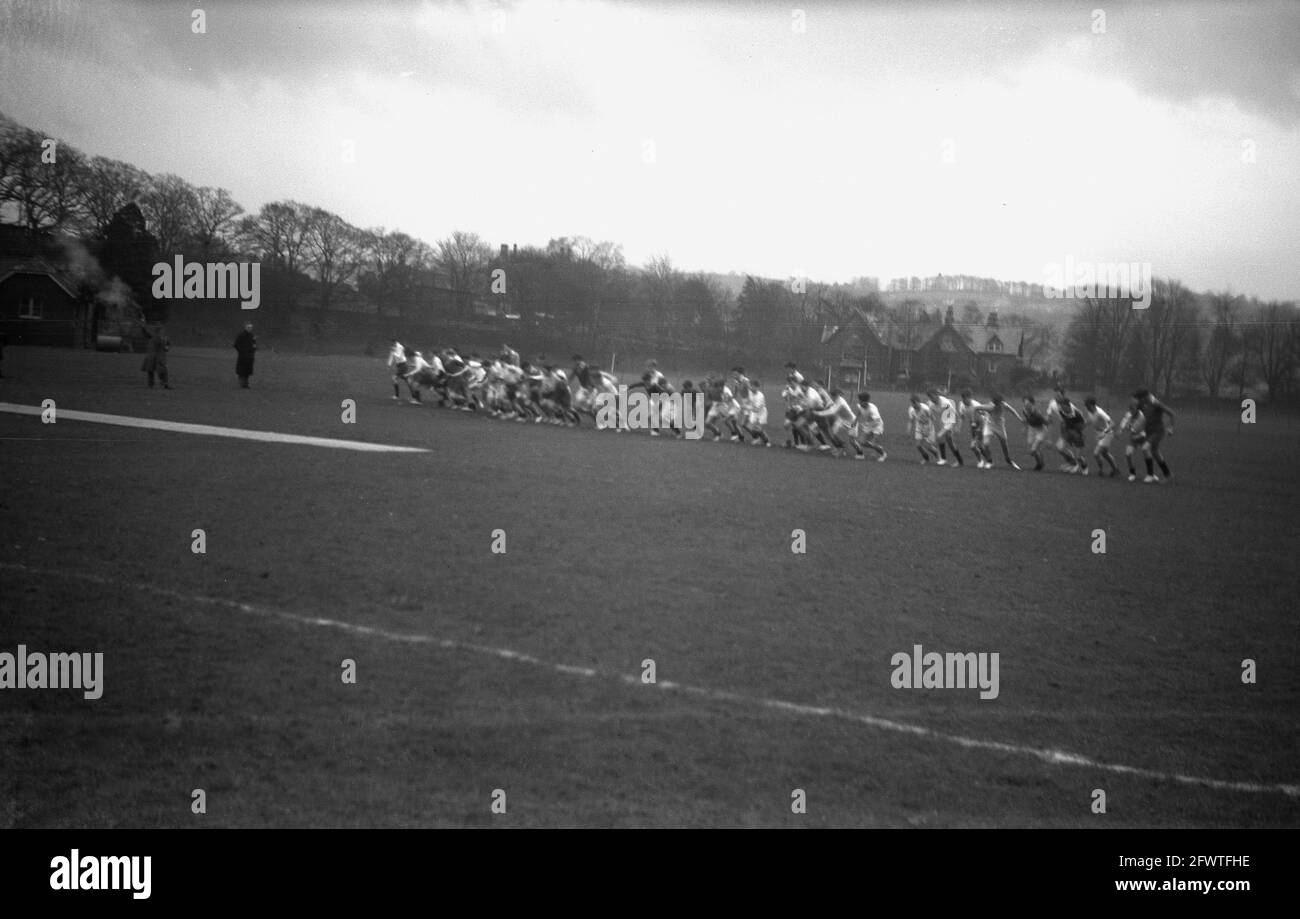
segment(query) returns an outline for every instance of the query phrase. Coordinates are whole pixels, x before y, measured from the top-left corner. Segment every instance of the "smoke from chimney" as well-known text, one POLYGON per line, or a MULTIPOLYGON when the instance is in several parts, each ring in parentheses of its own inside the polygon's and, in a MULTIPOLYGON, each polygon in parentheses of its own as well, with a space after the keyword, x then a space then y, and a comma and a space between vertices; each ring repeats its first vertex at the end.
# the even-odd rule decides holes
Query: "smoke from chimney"
POLYGON ((105 318, 113 320, 133 320, 140 309, 131 290, 118 276, 108 277, 99 262, 89 250, 78 240, 65 237, 59 239, 64 261, 64 270, 80 291, 111 308, 105 318))

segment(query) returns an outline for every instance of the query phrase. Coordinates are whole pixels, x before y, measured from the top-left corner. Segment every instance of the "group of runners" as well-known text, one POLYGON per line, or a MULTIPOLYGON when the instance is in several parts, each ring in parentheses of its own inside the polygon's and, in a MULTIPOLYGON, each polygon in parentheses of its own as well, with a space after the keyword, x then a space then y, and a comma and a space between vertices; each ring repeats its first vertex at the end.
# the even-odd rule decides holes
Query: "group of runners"
MULTIPOLYGON (((570 372, 542 358, 530 363, 506 345, 495 356, 462 355, 448 347, 424 356, 394 340, 388 356, 394 399, 400 399, 403 383, 412 402, 422 402, 424 392, 433 393, 442 406, 526 422, 578 425, 586 415, 603 427, 597 410, 602 394, 613 399, 639 389, 653 398, 654 414, 649 424, 651 435, 686 436, 690 406, 702 406, 703 428, 715 439, 770 447, 767 406, 761 380, 748 378, 742 366, 733 367, 728 375, 711 373, 698 383, 688 380, 675 388, 651 360, 638 381, 622 388, 617 378, 575 355, 570 372)), ((968 388, 954 398, 937 386, 910 396, 906 425, 922 463, 958 467, 967 465, 957 440, 965 430, 976 469, 993 469, 995 448, 1009 469, 1023 469, 1013 458, 1007 431, 1008 415, 1023 425, 1032 470, 1041 471, 1047 467, 1046 453, 1054 447, 1065 473, 1090 475, 1090 458, 1097 475, 1121 476, 1121 470, 1113 452, 1115 436, 1126 436, 1125 455, 1128 480, 1155 483, 1173 478, 1160 446, 1173 431, 1174 413, 1144 388, 1134 393, 1118 425, 1092 395, 1078 404, 1059 386, 1044 410, 1032 395, 1023 396, 1019 410, 997 393, 986 402, 976 400, 968 388), (1141 476, 1137 463, 1139 457, 1146 470, 1141 476)), ((884 420, 869 393, 847 394, 807 378, 790 362, 782 394, 786 448, 885 461, 884 420)))
POLYGON ((1024 426, 1027 449, 1035 472, 1044 470, 1053 426, 1057 434, 1053 447, 1062 459, 1061 471, 1089 476, 1088 431, 1093 435, 1091 454, 1098 475, 1121 476, 1121 472, 1112 450, 1117 435, 1126 436, 1125 456, 1129 482, 1140 478, 1135 459, 1140 456, 1145 468, 1144 483, 1159 483, 1156 466, 1166 481, 1173 475, 1161 449, 1165 437, 1173 433, 1174 413, 1145 388, 1135 391, 1118 426, 1093 395, 1085 398, 1081 406, 1069 397, 1063 387, 1058 387, 1044 411, 1032 395, 1024 395, 1019 412, 998 393, 987 402, 976 401, 966 388, 955 401, 936 389, 909 397, 908 425, 923 463, 946 464, 949 452, 959 467, 964 461, 955 441, 955 432, 965 425, 978 468, 989 469, 994 465, 993 449, 996 445, 1006 465, 1015 471, 1022 468, 1011 456, 1006 418, 1009 414, 1024 426))

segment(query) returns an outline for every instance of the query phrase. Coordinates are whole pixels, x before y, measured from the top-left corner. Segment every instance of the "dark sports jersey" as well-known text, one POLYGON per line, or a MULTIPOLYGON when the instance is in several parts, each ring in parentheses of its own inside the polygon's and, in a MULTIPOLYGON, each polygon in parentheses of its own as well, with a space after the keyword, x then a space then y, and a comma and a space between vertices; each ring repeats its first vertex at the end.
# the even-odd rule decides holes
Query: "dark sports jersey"
POLYGON ((1067 429, 1075 429, 1082 430, 1085 423, 1085 419, 1083 415, 1072 402, 1061 406, 1060 411, 1062 422, 1062 426, 1067 429))
POLYGON ((574 376, 582 387, 589 388, 593 385, 591 381, 592 370, 586 363, 575 365, 574 372, 574 376))
POLYGON ((1143 430, 1149 434, 1154 434, 1163 432, 1164 420, 1167 410, 1163 405, 1154 399, 1142 404, 1139 410, 1143 417, 1143 430))
POLYGON ((1028 427, 1036 429, 1041 429, 1046 427, 1046 417, 1036 408, 1030 408, 1025 411, 1025 422, 1028 427))

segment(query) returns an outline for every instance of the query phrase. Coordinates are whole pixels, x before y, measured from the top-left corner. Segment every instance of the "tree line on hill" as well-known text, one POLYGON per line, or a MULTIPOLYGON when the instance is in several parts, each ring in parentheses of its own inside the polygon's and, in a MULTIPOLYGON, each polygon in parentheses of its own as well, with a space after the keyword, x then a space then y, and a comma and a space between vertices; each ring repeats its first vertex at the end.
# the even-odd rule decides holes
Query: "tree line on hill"
POLYGON ((1294 303, 1258 300, 1226 292, 1195 294, 1177 281, 1155 278, 1149 307, 1135 310, 1130 298, 1080 297, 1066 331, 1063 346, 1066 378, 1083 387, 1131 388, 1145 384, 1159 393, 1203 393, 1217 399, 1261 383, 1270 398, 1294 398, 1300 366, 1300 315, 1294 303))
MULTIPOLYGON (((926 307, 912 291, 972 292, 1033 299, 1041 295, 1041 285, 959 276, 892 280, 884 297, 871 277, 844 284, 747 276, 737 291, 721 275, 681 271, 663 254, 638 267, 627 264, 620 244, 577 236, 552 239, 544 246, 493 246, 473 232, 455 231, 432 244, 395 229, 358 227, 325 208, 290 200, 270 202, 251 214, 225 189, 193 185, 175 174, 153 175, 122 161, 85 153, 0 115, 0 223, 8 223, 0 243, 8 249, 15 229, 27 235, 32 249, 54 252, 89 297, 161 310, 150 294, 151 267, 160 260, 260 262, 262 316, 286 330, 299 318, 311 330, 323 315, 386 317, 394 328, 416 326, 448 336, 488 331, 525 340, 533 333, 597 353, 608 350, 662 354, 669 359, 744 360, 774 366, 791 359, 816 367, 822 330, 856 310, 911 328, 926 307)), ((1273 396, 1294 393, 1300 358, 1300 324, 1293 304, 1254 301, 1224 293, 1196 295, 1174 280, 1157 280, 1149 310, 1133 310, 1129 299, 1080 298, 1069 319, 1008 312, 1002 320, 1026 331, 1025 363, 1036 371, 1060 370, 1078 386, 1120 386, 1143 380, 1164 393, 1183 386, 1218 396, 1230 384, 1258 379, 1273 396)), ((973 300, 959 306, 963 325, 979 324, 980 308, 973 300)))

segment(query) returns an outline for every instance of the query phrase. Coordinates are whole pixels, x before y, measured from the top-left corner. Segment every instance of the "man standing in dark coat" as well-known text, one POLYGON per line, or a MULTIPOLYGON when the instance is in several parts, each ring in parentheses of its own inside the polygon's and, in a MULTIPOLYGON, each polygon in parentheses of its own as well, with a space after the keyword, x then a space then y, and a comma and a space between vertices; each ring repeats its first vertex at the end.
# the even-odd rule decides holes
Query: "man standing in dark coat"
POLYGON ((253 333, 253 324, 250 322, 245 324, 243 331, 238 335, 234 342, 234 347, 238 353, 236 368, 236 373, 239 378, 241 388, 249 389, 249 377, 253 374, 254 362, 254 355, 257 348, 256 339, 253 333))
POLYGON ((156 375, 164 389, 172 389, 169 382, 167 362, 167 352, 170 346, 170 342, 164 327, 160 324, 152 325, 142 324, 143 332, 147 339, 146 356, 141 368, 147 375, 147 386, 153 389, 156 375))

